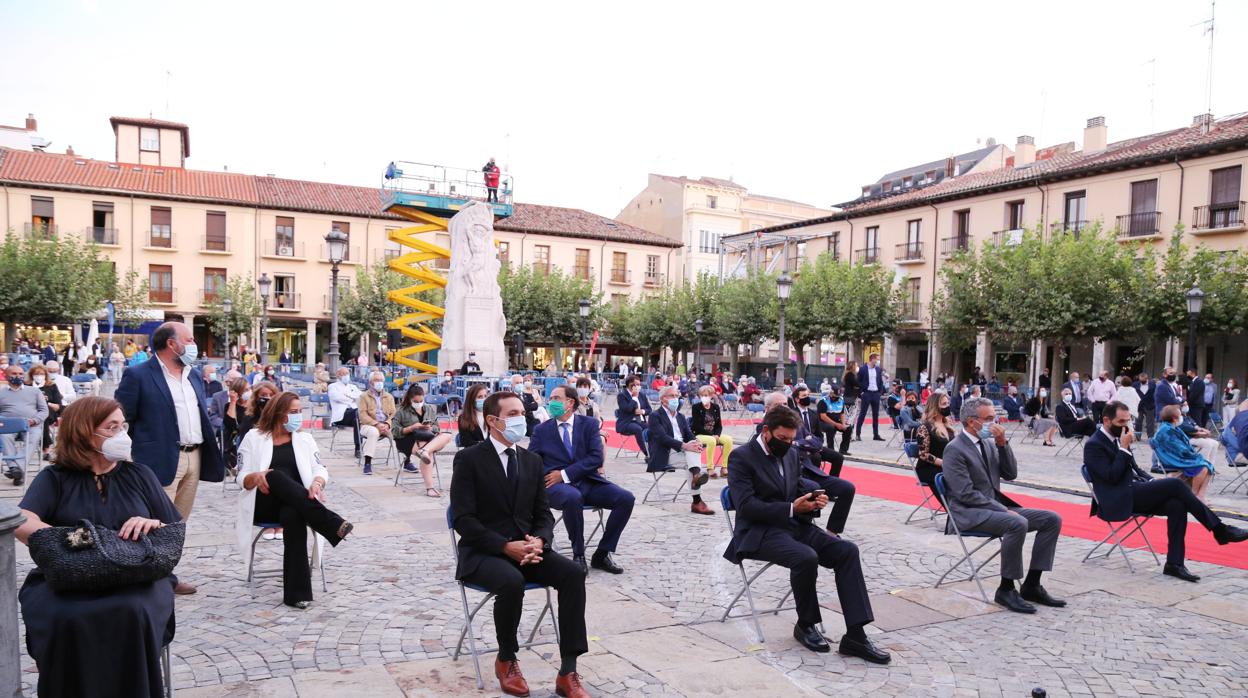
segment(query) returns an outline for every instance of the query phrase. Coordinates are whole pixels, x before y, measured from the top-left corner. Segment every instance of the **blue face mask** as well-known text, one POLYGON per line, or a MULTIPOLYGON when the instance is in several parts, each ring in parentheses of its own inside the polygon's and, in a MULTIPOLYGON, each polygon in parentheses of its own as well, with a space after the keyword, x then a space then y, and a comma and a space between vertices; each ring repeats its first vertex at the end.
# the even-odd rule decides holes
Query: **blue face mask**
POLYGON ((284 424, 286 430, 291 433, 297 432, 301 428, 303 421, 303 413, 297 413, 295 414, 288 414, 287 418, 284 424))
POLYGON ((505 439, 513 444, 518 442, 526 436, 527 427, 527 423, 524 415, 518 415, 504 419, 505 425, 502 435, 505 439))
POLYGON ((484 405, 485 400, 483 398, 479 398, 474 401, 475 408, 478 410, 482 410, 484 405))
POLYGON ((680 398, 676 397, 666 399, 664 402, 668 409, 674 412, 679 410, 680 402, 680 398))
POLYGON ((980 439, 985 440, 993 438, 992 431, 991 433, 990 427, 992 423, 984 423, 978 433, 980 439))
POLYGON ((179 357, 183 364, 189 366, 195 362, 198 356, 198 349, 196 344, 192 342, 184 345, 184 351, 179 357))

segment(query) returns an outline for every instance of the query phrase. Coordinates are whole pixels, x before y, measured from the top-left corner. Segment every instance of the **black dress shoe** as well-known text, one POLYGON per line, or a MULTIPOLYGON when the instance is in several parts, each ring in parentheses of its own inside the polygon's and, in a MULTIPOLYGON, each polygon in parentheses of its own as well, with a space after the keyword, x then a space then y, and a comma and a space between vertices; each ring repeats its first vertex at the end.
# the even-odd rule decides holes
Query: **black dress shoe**
POLYGON ((1184 565, 1176 565, 1168 563, 1163 566, 1163 575, 1175 577, 1188 582, 1198 582, 1200 577, 1191 573, 1184 565))
POLYGON ((869 662, 877 664, 887 664, 891 661, 891 657, 888 653, 877 648, 867 639, 857 640, 845 635, 840 641, 838 648, 839 654, 861 658, 869 662))
POLYGON ((1023 586, 1020 593, 1021 598, 1029 602, 1051 607, 1061 608, 1067 605, 1066 601, 1052 597, 1040 584, 1033 587, 1023 586))
POLYGON ((873 437, 874 442, 875 441, 885 441, 887 440, 882 437, 878 435, 877 435, 873 437))
POLYGON ((595 553, 591 559, 591 566, 596 569, 612 574, 622 574, 624 570, 614 562, 610 553, 595 553))
POLYGON ((1223 545, 1248 540, 1248 530, 1243 529, 1233 526, 1223 525, 1213 530, 1214 538, 1218 544, 1223 545))
POLYGON ((829 644, 817 627, 813 625, 807 628, 803 628, 800 624, 795 625, 793 636, 796 640, 809 650, 820 653, 829 653, 831 649, 829 644))
POLYGON ((574 563, 581 569, 583 573, 588 574, 588 569, 585 558, 582 554, 581 556, 575 556, 572 558, 574 563))
POLYGON ((1031 614, 1036 613, 1036 607, 1024 600, 1014 588, 1009 589, 998 589, 993 600, 998 604, 1013 612, 1031 614))

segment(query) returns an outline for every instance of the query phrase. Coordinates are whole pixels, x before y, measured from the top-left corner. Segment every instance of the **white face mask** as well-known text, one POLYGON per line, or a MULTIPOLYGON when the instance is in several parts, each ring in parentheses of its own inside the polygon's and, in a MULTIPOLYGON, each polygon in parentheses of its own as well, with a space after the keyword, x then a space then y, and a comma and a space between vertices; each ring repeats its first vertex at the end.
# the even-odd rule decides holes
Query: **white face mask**
POLYGON ((347 375, 338 376, 338 380, 341 384, 346 385, 350 384, 350 378, 349 374, 347 375))
POLYGON ((383 392, 385 384, 384 381, 374 381, 372 384, 373 389, 378 393, 383 392))
POLYGON ((124 461, 129 461, 131 458, 131 452, 132 442, 128 432, 122 431, 112 436, 106 438, 102 444, 100 451, 109 462, 124 461))
POLYGON ((45 376, 41 375, 35 375, 32 380, 34 386, 38 387, 42 387, 46 381, 45 376))
POLYGON ((708 407, 711 405, 712 399, 708 396, 703 396, 699 399, 704 407, 708 407))

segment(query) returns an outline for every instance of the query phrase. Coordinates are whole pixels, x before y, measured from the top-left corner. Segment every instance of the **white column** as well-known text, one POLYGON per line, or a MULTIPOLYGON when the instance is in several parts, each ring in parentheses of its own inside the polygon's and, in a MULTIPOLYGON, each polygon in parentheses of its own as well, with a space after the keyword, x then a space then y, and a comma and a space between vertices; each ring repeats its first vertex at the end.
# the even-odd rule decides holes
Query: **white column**
POLYGON ((885 335, 883 339, 883 355, 881 358, 881 364, 884 370, 895 379, 896 378, 897 344, 896 336, 891 335, 885 335))
POLYGON ((305 363, 310 366, 314 365, 318 362, 319 358, 317 351, 317 341, 316 337, 318 320, 310 319, 306 321, 307 338, 306 338, 305 363))
MULTIPOLYGON (((929 333, 929 362, 930 366, 929 381, 934 382, 942 370, 942 348, 938 336, 934 330, 929 333)), ((920 367, 921 370, 926 367, 920 367)))
POLYGON ((991 369, 988 364, 991 351, 990 344, 986 332, 980 332, 977 336, 975 365, 979 366, 981 370, 987 375, 991 374, 991 369))
POLYGON ((1043 340, 1033 340, 1029 374, 1028 388, 1036 388, 1044 367, 1045 348, 1045 344, 1043 340))
POLYGON ((1092 346, 1092 366, 1090 379, 1094 379, 1100 375, 1105 369, 1107 348, 1104 342, 1099 340, 1094 340, 1092 346))

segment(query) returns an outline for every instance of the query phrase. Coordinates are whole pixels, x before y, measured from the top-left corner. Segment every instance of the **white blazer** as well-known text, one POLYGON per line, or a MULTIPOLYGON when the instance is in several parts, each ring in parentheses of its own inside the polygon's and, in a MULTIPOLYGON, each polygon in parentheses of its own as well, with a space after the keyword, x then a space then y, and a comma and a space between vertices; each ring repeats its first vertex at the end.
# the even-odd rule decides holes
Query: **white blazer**
MULTIPOLYGON (((240 485, 248 473, 260 472, 270 468, 273 452, 272 436, 252 428, 243 439, 238 448, 238 480, 240 485)), ((314 478, 320 477, 328 484, 329 478, 328 471, 321 462, 317 445, 313 436, 304 432, 296 432, 291 436, 298 471, 303 485, 309 488, 314 478)), ((241 489, 236 524, 236 533, 240 556, 244 567, 244 575, 248 572, 251 545, 256 533, 253 521, 257 489, 241 489)), ((318 566, 325 540, 314 532, 311 537, 313 541, 312 565, 318 566)))

